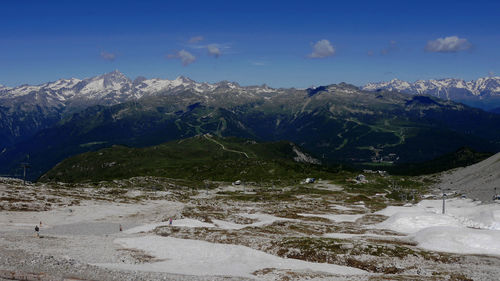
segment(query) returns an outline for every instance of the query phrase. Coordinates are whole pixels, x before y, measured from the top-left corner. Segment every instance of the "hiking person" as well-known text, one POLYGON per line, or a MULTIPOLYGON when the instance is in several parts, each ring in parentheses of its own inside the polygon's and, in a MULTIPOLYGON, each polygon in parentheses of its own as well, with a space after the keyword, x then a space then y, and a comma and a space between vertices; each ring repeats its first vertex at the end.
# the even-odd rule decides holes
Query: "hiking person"
POLYGON ((40 230, 37 224, 35 227, 35 231, 38 238, 39 236, 40 238, 39 231, 40 230))
POLYGON ((122 230, 122 226, 123 225, 119 224, 119 231, 122 232, 123 228, 122 230))
POLYGON ((169 225, 172 225, 173 220, 171 219, 173 218, 169 218, 169 225))

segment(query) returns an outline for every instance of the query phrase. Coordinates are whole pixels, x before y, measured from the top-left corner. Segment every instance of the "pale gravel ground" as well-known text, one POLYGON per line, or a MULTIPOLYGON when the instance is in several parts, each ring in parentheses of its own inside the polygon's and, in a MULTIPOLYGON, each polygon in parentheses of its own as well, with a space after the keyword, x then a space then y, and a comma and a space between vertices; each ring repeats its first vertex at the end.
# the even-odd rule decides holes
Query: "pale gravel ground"
MULTIPOLYGON (((113 240, 124 235, 119 229, 120 223, 124 230, 144 223, 161 221, 177 214, 183 207, 182 203, 163 200, 130 204, 101 201, 83 201, 80 206, 62 206, 49 211, 36 212, 32 211, 1 211, 0 222, 0 269, 30 272, 45 272, 54 277, 72 276, 84 279, 97 280, 227 280, 227 278, 218 278, 210 277, 204 278, 179 275, 141 272, 115 271, 87 265, 91 263, 108 262, 136 262, 129 252, 118 247, 113 240), (34 226, 42 220, 41 238, 35 238, 34 233, 34 226)), ((0 184, 0 191, 5 192, 10 189, 5 185, 0 184)), ((26 193, 33 192, 28 188, 26 193)), ((43 193, 44 189, 38 192, 43 193)))
POLYGON ((12 270, 26 272, 43 272, 55 279, 70 278, 75 278, 89 280, 116 281, 136 281, 142 280, 146 281, 167 280, 194 281, 203 280, 249 280, 242 278, 233 278, 209 276, 205 277, 149 272, 116 270, 112 270, 100 267, 89 265, 76 260, 63 258, 51 255, 43 255, 37 252, 27 252, 19 250, 7 250, 3 249, 0 258, 0 268, 6 270, 12 270))
MULTIPOLYGON (((139 262, 131 257, 129 251, 121 248, 113 241, 117 238, 131 236, 118 231, 108 234, 103 234, 110 228, 106 223, 98 222, 91 223, 87 222, 82 224, 61 225, 42 231, 41 238, 36 238, 33 232, 25 230, 0 232, 0 269, 28 272, 44 272, 54 278, 73 277, 91 280, 217 280, 250 280, 242 277, 192 276, 167 273, 160 273, 140 271, 113 270, 91 265, 95 263, 134 263, 139 262), (75 232, 80 233, 74 236, 75 232)), ((367 280, 368 276, 335 276, 334 280, 367 280)), ((257 277, 262 280, 273 280, 279 276, 279 270, 278 273, 257 277)), ((332 276, 317 277, 315 280, 331 280, 332 276)))
MULTIPOLYGON (((47 211, 1 211, 0 222, 0 270, 14 270, 20 272, 43 272, 54 278, 72 277, 91 280, 248 280, 240 277, 194 276, 165 273, 119 270, 114 270, 91 265, 101 263, 122 263, 133 264, 151 261, 154 257, 144 256, 144 252, 121 248, 114 240, 118 238, 135 236, 125 233, 127 229, 153 222, 165 221, 170 217, 178 217, 185 204, 163 200, 156 200, 130 204, 102 201, 83 201, 76 205, 63 205, 47 211), (42 220, 41 235, 40 239, 34 236, 34 226, 42 220), (124 232, 118 231, 121 224, 124 232)), ((277 270, 271 274, 260 275, 255 278, 262 280, 274 280, 290 273, 277 270)), ((334 276, 335 280, 365 280, 367 276, 334 276)), ((323 276, 319 274, 315 280, 331 280, 332 275, 323 276)), ((0 186, 0 191, 5 192, 9 190, 5 186, 0 186)), ((34 188, 28 188, 26 193, 32 193, 34 188)), ((17 194, 24 194, 23 190, 17 194)), ((81 195, 86 191, 79 191, 81 195)), ((39 194, 44 192, 40 189, 39 194)))
MULTIPOLYGON (((101 201, 82 202, 82 206, 62 206, 53 211, 39 212, 22 212, 0 211, 0 269, 30 272, 45 272, 54 277, 75 277, 90 280, 249 280, 244 278, 206 276, 191 276, 166 273, 114 270, 88 265, 94 263, 141 263, 141 253, 133 253, 129 250, 122 249, 113 241, 117 238, 132 236, 119 231, 119 223, 124 230, 140 225, 164 221, 170 217, 176 217, 184 206, 182 203, 157 200, 144 203, 127 204, 101 201), (34 237, 33 228, 40 220, 44 221, 40 239, 34 237)), ((409 262, 419 268, 420 273, 415 269, 415 280, 431 280, 429 273, 438 270, 445 272, 464 272, 475 280, 496 280, 500 273, 500 259, 496 257, 480 256, 464 256, 461 264, 443 264, 431 262, 422 263, 420 259, 394 260, 396 266, 407 267, 409 262)), ((368 280, 374 276, 384 280, 384 276, 375 274, 368 276, 324 276, 320 275, 298 277, 292 280, 301 280, 306 278, 310 280, 368 280)), ((258 280, 279 280, 290 275, 286 272, 276 270, 265 275, 256 275, 258 280)), ((413 280, 407 276, 405 280, 413 280)))
POLYGON ((65 223, 66 212, 59 210, 48 212, 3 212, 1 221, 8 226, 6 230, 0 230, 0 269, 28 272, 44 272, 55 278, 70 277, 93 280, 238 280, 245 280, 244 278, 206 277, 149 272, 112 270, 90 265, 94 263, 118 263, 123 262, 132 263, 137 262, 127 250, 121 248, 112 241, 126 235, 119 231, 119 221, 124 229, 134 226, 149 220, 156 221, 164 216, 167 218, 174 215, 182 208, 182 204, 165 201, 163 202, 151 202, 154 207, 154 211, 149 205, 135 204, 127 207, 138 210, 126 216, 116 216, 108 210, 114 208, 113 203, 101 205, 99 209, 94 205, 90 217, 80 217, 76 207, 72 206, 73 212, 68 224, 57 224, 58 219, 61 223, 65 223), (17 221, 23 224, 34 226, 40 217, 51 224, 42 224, 41 238, 35 238, 34 231, 22 226, 18 228, 8 221, 17 221), (103 214, 113 214, 108 217, 103 214))

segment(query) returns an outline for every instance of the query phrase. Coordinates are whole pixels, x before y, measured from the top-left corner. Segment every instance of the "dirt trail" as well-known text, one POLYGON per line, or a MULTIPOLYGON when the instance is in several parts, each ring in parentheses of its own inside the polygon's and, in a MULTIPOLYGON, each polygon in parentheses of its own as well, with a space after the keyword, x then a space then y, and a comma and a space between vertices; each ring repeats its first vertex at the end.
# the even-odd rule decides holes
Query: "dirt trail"
POLYGON ((246 158, 250 158, 247 153, 240 151, 233 150, 225 148, 225 146, 217 141, 211 138, 206 135, 203 136, 206 138, 206 139, 211 141, 221 146, 222 149, 226 151, 231 152, 237 153, 245 155, 246 158))

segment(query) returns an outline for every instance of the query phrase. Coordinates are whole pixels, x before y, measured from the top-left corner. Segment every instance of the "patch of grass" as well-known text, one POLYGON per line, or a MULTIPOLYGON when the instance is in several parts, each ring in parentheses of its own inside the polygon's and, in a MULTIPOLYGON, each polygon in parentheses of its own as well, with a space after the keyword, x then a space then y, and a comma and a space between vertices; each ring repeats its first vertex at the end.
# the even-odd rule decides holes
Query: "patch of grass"
POLYGON ((367 208, 369 208, 373 211, 377 211, 386 208, 387 206, 383 199, 374 197, 368 197, 364 195, 355 195, 348 197, 344 202, 353 204, 351 203, 363 202, 367 208))
POLYGON ((387 217, 383 215, 371 214, 367 214, 360 218, 356 222, 363 225, 367 225, 379 223, 384 221, 388 218, 387 217))
POLYGON ((222 191, 217 193, 220 199, 229 200, 243 201, 254 202, 264 202, 287 201, 296 201, 300 200, 297 196, 305 195, 312 196, 320 196, 324 197, 333 196, 337 196, 342 193, 338 191, 334 191, 323 189, 312 188, 301 185, 295 186, 281 189, 255 189, 255 194, 247 194, 237 191, 222 191))
POLYGON ((346 260, 346 265, 348 266, 357 268, 365 270, 369 272, 372 272, 388 274, 396 274, 402 272, 404 269, 393 266, 386 267, 380 266, 380 264, 375 261, 372 260, 368 261, 362 261, 358 259, 356 259, 352 257, 348 257, 346 260))
POLYGON ((270 143, 264 143, 250 142, 233 138, 219 138, 202 135, 179 141, 174 141, 154 146, 141 148, 131 148, 123 146, 115 146, 97 151, 84 153, 67 159, 61 162, 40 178, 40 181, 85 182, 94 182, 104 180, 124 179, 136 176, 152 176, 182 179, 200 183, 206 180, 231 182, 237 180, 242 180, 246 182, 275 182, 279 184, 296 183, 302 179, 312 176, 319 178, 336 172, 336 169, 323 166, 300 163, 294 161, 293 145, 285 141, 270 143), (249 155, 248 159, 243 152, 249 155))

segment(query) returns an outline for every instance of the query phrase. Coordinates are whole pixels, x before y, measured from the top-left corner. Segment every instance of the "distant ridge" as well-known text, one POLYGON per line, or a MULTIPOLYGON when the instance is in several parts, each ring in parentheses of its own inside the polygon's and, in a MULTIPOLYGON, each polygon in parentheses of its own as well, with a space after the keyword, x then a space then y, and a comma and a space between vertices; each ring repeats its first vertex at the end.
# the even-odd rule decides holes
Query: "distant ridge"
POLYGON ((362 87, 363 90, 373 91, 380 90, 397 91, 414 95, 429 95, 444 99, 460 102, 472 106, 481 108, 486 110, 490 110, 500 106, 500 77, 487 77, 481 78, 474 81, 465 81, 461 79, 455 79, 451 78, 443 79, 419 80, 413 83, 408 82, 397 79, 394 79, 388 82, 383 82, 369 83, 362 87))

